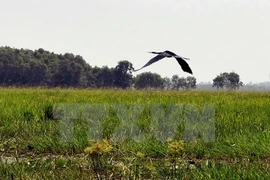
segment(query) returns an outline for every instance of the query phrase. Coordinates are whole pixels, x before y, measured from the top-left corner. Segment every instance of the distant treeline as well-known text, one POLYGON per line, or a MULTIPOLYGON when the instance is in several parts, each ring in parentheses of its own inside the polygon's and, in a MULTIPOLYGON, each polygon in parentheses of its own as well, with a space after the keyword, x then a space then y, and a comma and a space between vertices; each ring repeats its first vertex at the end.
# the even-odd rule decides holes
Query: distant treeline
POLYGON ((141 89, 148 88, 171 89, 192 89, 196 88, 196 79, 193 77, 181 78, 175 75, 171 78, 163 78, 158 74, 149 72, 140 74, 135 77, 132 75, 133 65, 128 61, 119 61, 115 68, 110 68, 106 66, 100 67, 93 67, 87 63, 81 56, 70 53, 61 54, 57 54, 45 50, 41 48, 37 50, 19 49, 7 47, 0 47, 0 86, 27 86, 31 87, 34 86, 57 87, 96 88, 134 88, 141 89))

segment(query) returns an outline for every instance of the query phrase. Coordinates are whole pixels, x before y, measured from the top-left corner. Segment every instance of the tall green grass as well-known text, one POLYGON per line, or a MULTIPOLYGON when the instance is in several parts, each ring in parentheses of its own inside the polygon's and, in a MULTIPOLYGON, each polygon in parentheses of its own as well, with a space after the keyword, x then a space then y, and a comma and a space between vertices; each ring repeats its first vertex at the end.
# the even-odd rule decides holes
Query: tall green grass
MULTIPOLYGON (((114 148, 111 158, 115 161, 110 164, 116 175, 116 170, 122 162, 124 167, 133 169, 126 172, 125 177, 150 178, 162 177, 166 178, 201 179, 223 179, 230 177, 237 179, 245 178, 250 179, 262 177, 269 177, 270 139, 270 93, 264 92, 210 92, 188 91, 173 91, 99 90, 53 89, 23 89, 1 88, 0 93, 0 152, 1 156, 23 157, 27 156, 33 158, 50 154, 67 156, 67 160, 63 160, 64 169, 57 167, 58 160, 49 160, 43 161, 37 160, 31 169, 27 163, 17 161, 12 165, 0 162, 0 172, 4 178, 14 176, 28 179, 36 171, 43 170, 44 174, 40 171, 35 178, 44 177, 58 179, 59 177, 84 178, 88 176, 97 177, 91 170, 82 173, 79 169, 80 166, 89 167, 85 157, 84 150, 89 144, 89 130, 88 121, 81 117, 74 120, 74 142, 63 142, 60 137, 61 120, 56 118, 51 115, 56 104, 97 104, 109 107, 109 114, 102 122, 102 128, 103 138, 113 139, 121 120, 111 105, 116 104, 121 104, 128 108, 135 104, 141 104, 145 106, 140 115, 137 124, 141 132, 145 135, 141 141, 136 141, 130 137, 123 136, 120 142, 111 141, 114 148), (156 103, 161 104, 166 111, 173 102, 181 105, 192 104, 199 109, 204 104, 213 104, 215 111, 215 142, 204 142, 201 138, 194 142, 184 142, 184 150, 172 157, 168 152, 168 142, 159 140, 151 135, 151 124, 153 120, 149 106, 156 103), (175 159, 177 167, 172 173, 171 158, 175 159), (78 159, 68 160, 73 156, 82 154, 78 159), (145 156, 141 159, 135 156, 139 152, 145 156), (195 162, 189 163, 188 159, 195 162), (53 171, 52 175, 46 174, 53 171)), ((173 140, 184 140, 184 118, 180 116, 176 134, 173 140)), ((129 123, 122 122, 124 126, 129 127, 129 123)))

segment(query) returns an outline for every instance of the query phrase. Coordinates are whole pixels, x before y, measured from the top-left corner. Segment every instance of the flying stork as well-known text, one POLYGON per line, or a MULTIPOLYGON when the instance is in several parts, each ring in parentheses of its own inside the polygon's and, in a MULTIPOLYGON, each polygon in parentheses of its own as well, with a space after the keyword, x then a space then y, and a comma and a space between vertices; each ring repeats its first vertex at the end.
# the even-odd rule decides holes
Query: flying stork
POLYGON ((193 74, 191 69, 188 64, 185 60, 189 60, 189 58, 186 58, 178 55, 170 51, 167 50, 163 52, 150 52, 148 53, 158 54, 158 55, 149 60, 144 66, 139 69, 133 71, 138 71, 158 61, 166 57, 170 58, 173 57, 177 60, 183 71, 188 73, 193 74))

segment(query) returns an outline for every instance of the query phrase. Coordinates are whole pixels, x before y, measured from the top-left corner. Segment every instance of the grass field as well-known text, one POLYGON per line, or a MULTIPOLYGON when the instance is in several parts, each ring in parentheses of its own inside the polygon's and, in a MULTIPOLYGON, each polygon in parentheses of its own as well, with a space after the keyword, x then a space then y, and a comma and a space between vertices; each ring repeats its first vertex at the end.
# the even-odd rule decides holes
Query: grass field
POLYGON ((270 92, 215 92, 181 91, 91 90, 59 89, 33 89, 1 88, 0 93, 0 179, 147 179, 270 179, 270 92), (182 111, 190 104, 200 110, 204 103, 214 106, 215 133, 213 142, 204 142, 201 133, 195 141, 185 141, 185 117, 182 111), (70 104, 95 106, 106 110, 107 116, 102 116, 102 111, 95 115, 97 119, 93 116, 91 121, 87 120, 80 112, 72 122, 74 127, 73 142, 67 142, 60 138, 63 131, 63 120, 53 115, 57 104, 63 104, 69 106, 70 104), (169 127, 175 127, 176 132, 172 134, 168 133, 170 130, 162 132, 156 131, 153 125, 153 114, 151 110, 152 103, 160 105, 161 109, 156 108, 162 114, 162 107, 167 113, 171 104, 177 104, 184 108, 170 113, 179 113, 176 119, 177 123, 172 121, 164 122, 169 127), (142 109, 138 110, 139 114, 135 117, 136 123, 131 123, 129 117, 133 117, 132 113, 119 116, 121 109, 130 108, 135 105, 140 105, 142 109), (139 130, 143 136, 139 140, 122 132, 126 130, 139 130), (98 139, 91 133, 97 130, 93 128, 98 122, 102 126, 99 133, 103 135, 98 139), (162 134, 166 139, 161 140, 162 134), (116 132, 118 139, 114 139, 116 132), (166 133, 170 134, 167 138, 166 133))

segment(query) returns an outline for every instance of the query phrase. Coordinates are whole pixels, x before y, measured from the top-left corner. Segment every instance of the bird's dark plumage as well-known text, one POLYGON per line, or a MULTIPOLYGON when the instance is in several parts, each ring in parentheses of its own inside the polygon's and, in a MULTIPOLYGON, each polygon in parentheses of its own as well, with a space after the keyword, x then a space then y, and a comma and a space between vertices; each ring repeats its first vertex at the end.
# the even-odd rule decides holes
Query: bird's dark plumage
POLYGON ((139 69, 133 71, 138 71, 158 61, 166 57, 171 58, 169 57, 174 57, 178 62, 184 72, 189 72, 187 73, 193 74, 191 69, 188 64, 185 60, 189 60, 188 58, 182 57, 170 51, 167 50, 163 52, 151 52, 149 53, 157 54, 158 54, 158 55, 149 60, 144 66, 139 69))

